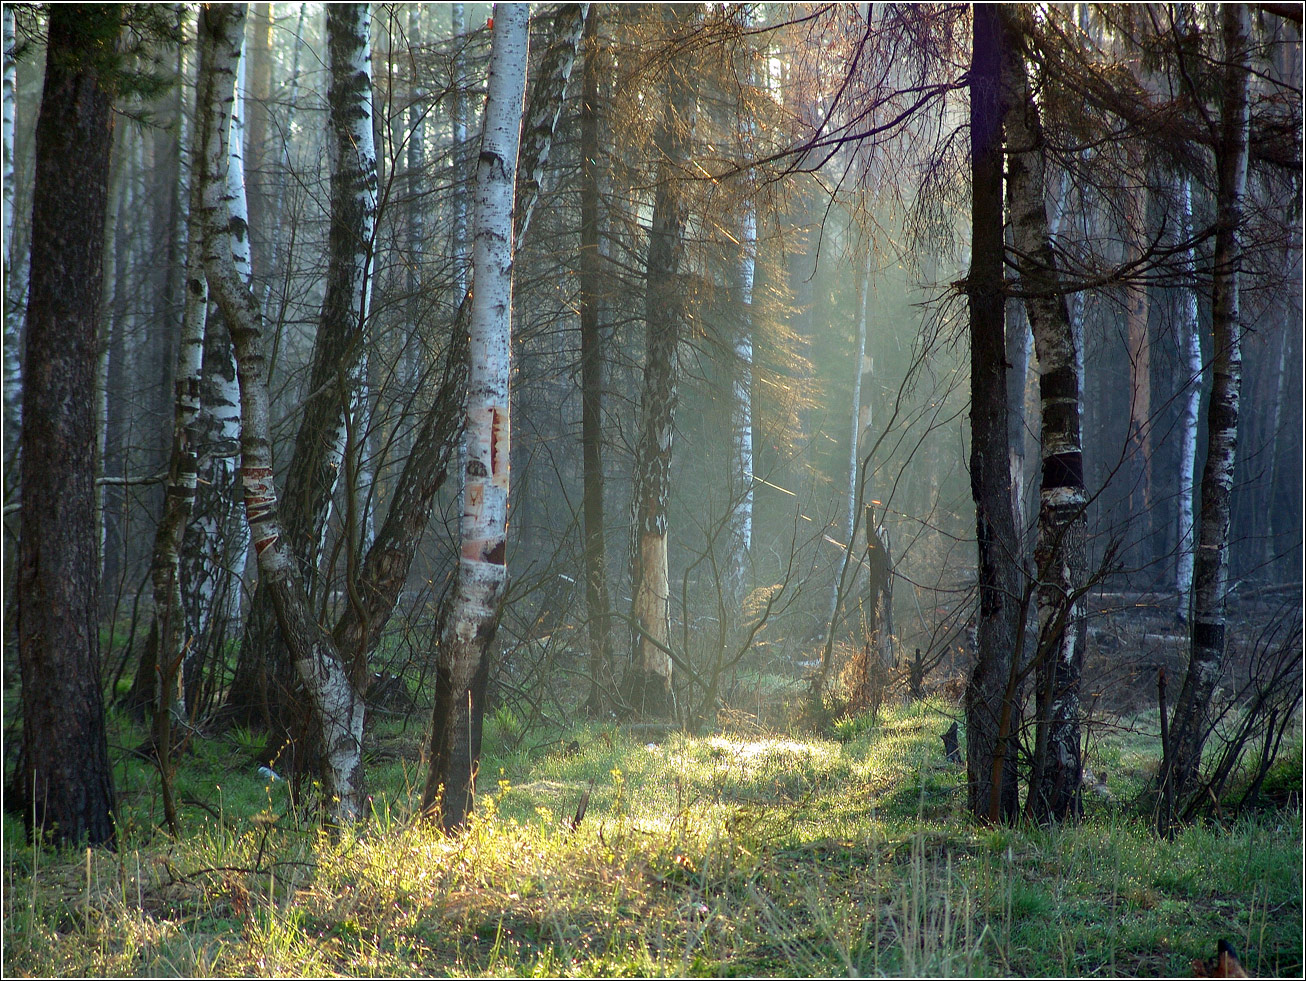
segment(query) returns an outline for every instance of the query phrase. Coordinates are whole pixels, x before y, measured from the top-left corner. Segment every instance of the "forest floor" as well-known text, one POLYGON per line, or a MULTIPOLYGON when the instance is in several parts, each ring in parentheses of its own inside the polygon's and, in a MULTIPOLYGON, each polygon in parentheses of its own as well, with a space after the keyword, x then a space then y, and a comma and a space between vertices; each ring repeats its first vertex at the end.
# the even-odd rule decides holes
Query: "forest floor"
MULTIPOLYGON (((862 975, 943 976, 1187 976, 1192 958, 1213 956, 1218 938, 1231 940, 1254 976, 1302 976, 1302 744, 1295 735, 1263 789, 1268 808, 1231 822, 1188 827, 1170 841, 1157 839, 1144 800, 1158 749, 1144 722, 1101 728, 1087 742, 1088 766, 1107 773, 1107 794, 1085 793, 1085 820, 1066 828, 981 828, 965 817, 963 769, 945 761, 940 736, 959 710, 938 696, 835 727, 828 736, 766 730, 738 714, 704 737, 596 724, 535 738, 505 709, 490 720, 474 818, 465 833, 447 838, 414 817, 423 782, 420 722, 382 721, 369 731, 367 753, 374 814, 358 829, 326 831, 291 803, 285 782, 267 780, 256 771, 257 740, 241 731, 197 743, 176 774, 183 832, 177 841, 163 833, 157 773, 134 759, 118 766, 120 846, 116 853, 36 851, 24 842, 20 822, 5 816, 3 869, 3 969, 5 976, 414 976, 862 975)), ((119 745, 130 746, 141 733, 117 720, 119 745)))

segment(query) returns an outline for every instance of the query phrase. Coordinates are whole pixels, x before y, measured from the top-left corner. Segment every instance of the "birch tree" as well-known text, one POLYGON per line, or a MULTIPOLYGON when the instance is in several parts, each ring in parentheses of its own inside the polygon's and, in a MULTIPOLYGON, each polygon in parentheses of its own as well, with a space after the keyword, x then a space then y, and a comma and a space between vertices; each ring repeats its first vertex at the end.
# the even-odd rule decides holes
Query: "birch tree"
MULTIPOLYGON (((462 51, 460 44, 453 60, 453 90, 451 94, 450 119, 452 130, 451 150, 455 165, 455 173, 461 175, 461 169, 457 162, 467 141, 467 104, 462 51)), ((468 237, 466 196, 458 193, 454 200, 454 211, 452 253, 454 264, 454 282, 457 295, 461 296, 467 289, 467 249, 468 237)), ((465 5, 460 2, 450 3, 450 24, 452 37, 459 40, 466 32, 465 5)))
MULTIPOLYGON (((731 388, 731 443, 732 457, 728 535, 729 548, 725 572, 725 600, 729 615, 738 619, 749 585, 749 573, 753 534, 754 472, 753 423, 753 296, 757 250, 757 208, 751 173, 746 170, 743 179, 746 185, 737 231, 739 246, 735 287, 736 291, 731 388)), ((751 89, 751 63, 745 62, 741 72, 740 96, 734 107, 738 130, 740 165, 748 168, 753 156, 754 126, 742 95, 751 89)), ((752 27, 750 7, 742 6, 740 29, 747 33, 752 27)), ((744 44, 742 57, 751 59, 751 50, 744 44)))
MULTIPOLYGON (((202 450, 191 527, 182 542, 182 578, 193 656, 199 655, 206 640, 211 647, 226 636, 227 630, 239 623, 242 606, 242 588, 249 543, 249 528, 241 511, 238 466, 241 432, 240 394, 236 361, 228 330, 207 328, 203 334, 199 429, 202 450)), ((239 278, 252 287, 253 269, 244 174, 244 99, 235 97, 231 106, 222 196, 233 227, 231 260, 239 278)), ((195 147, 202 137, 200 117, 207 110, 197 95, 195 147)), ((192 156, 192 182, 202 179, 198 148, 192 156)), ((235 66, 237 93, 242 89, 240 62, 235 66)))
POLYGON ((108 756, 101 686, 96 527, 94 508, 94 418, 92 402, 96 338, 101 312, 103 242, 113 121, 110 86, 115 73, 114 54, 122 13, 121 5, 65 5, 50 7, 45 81, 36 131, 36 165, 32 231, 32 270, 23 361, 28 367, 22 445, 17 634, 22 686, 22 811, 29 835, 48 834, 55 843, 113 845, 115 798, 108 756))
POLYGON ((282 530, 272 464, 262 311, 233 260, 234 238, 246 230, 233 219, 223 199, 232 107, 245 18, 244 5, 213 5, 202 9, 200 35, 205 66, 200 87, 200 102, 205 112, 202 136, 202 216, 204 231, 204 265, 209 284, 222 310, 236 352, 241 399, 241 473, 247 519, 260 573, 260 589, 268 590, 285 643, 308 695, 323 759, 322 780, 328 811, 335 821, 352 822, 362 816, 361 751, 364 706, 329 634, 313 618, 300 572, 282 530))
POLYGON ((3 19, 3 254, 5 290, 5 303, 0 315, 4 320, 4 444, 11 448, 17 445, 21 425, 22 399, 20 311, 23 303, 23 288, 19 281, 16 258, 12 253, 15 198, 14 135, 16 112, 16 87, 17 71, 14 8, 6 4, 0 14, 3 19))
POLYGON ((514 190, 526 79, 529 7, 525 4, 498 4, 495 9, 483 133, 477 169, 473 239, 473 273, 476 283, 470 313, 464 442, 466 447, 460 558, 455 594, 441 636, 439 673, 423 810, 438 814, 446 830, 462 825, 470 811, 480 746, 481 718, 489 653, 507 580, 506 535, 511 439, 509 389, 511 342, 514 190))
MULTIPOLYGON (((451 458, 462 443, 458 436, 465 412, 463 402, 467 373, 467 341, 471 298, 465 291, 452 323, 442 378, 417 428, 411 448, 393 490, 386 516, 362 564, 355 591, 361 602, 348 604, 332 631, 338 645, 352 659, 364 658, 376 646, 406 583, 417 548, 431 516, 435 496, 445 482, 451 458)), ((520 244, 538 198, 581 33, 587 4, 562 4, 554 13, 550 45, 531 85, 531 92, 518 160, 516 202, 513 214, 513 242, 520 244)))
MULTIPOLYGON (((1166 798, 1180 799, 1192 787, 1200 767, 1202 751, 1210 725, 1210 704, 1221 673, 1226 642, 1226 600, 1231 496, 1237 439, 1241 375, 1240 272, 1248 165, 1250 116, 1248 90, 1251 67, 1247 9, 1233 3, 1219 9, 1223 70, 1219 124, 1220 140, 1216 152, 1216 236, 1212 262, 1212 332, 1211 387, 1208 406, 1208 449, 1201 482, 1201 507, 1194 572, 1191 642, 1187 672, 1172 716, 1160 779, 1166 798)), ((1162 812, 1161 819, 1167 831, 1171 814, 1162 812)))
MULTIPOLYGON (((183 679, 183 659, 195 650, 194 637, 188 637, 182 598, 180 550, 192 511, 198 485, 200 434, 201 374, 209 298, 207 280, 204 273, 200 212, 199 181, 191 179, 186 159, 193 146, 190 119, 183 100, 178 130, 180 200, 187 202, 184 253, 184 300, 178 335, 170 454, 163 513, 156 528, 151 573, 153 616, 147 653, 142 662, 142 676, 148 671, 154 675, 150 702, 164 718, 156 725, 157 749, 165 760, 168 751, 166 741, 167 716, 174 708, 185 714, 184 688, 179 696, 176 684, 183 679)), ((180 78, 186 79, 184 62, 180 78)))
MULTIPOLYGON (((1179 313, 1176 328, 1182 388, 1178 439, 1179 449, 1179 465, 1176 516, 1176 590, 1178 597, 1178 615, 1181 622, 1188 623, 1190 616, 1194 563, 1194 493, 1201 386, 1203 371, 1200 343, 1195 251, 1191 245, 1184 250, 1181 259, 1185 281, 1179 292, 1179 313)), ((1193 227, 1191 182, 1186 174, 1177 179, 1179 206, 1179 224, 1176 233, 1180 241, 1191 241, 1193 227)))
MULTIPOLYGON (((314 589, 331 522, 332 504, 340 476, 346 469, 346 449, 358 446, 367 427, 364 416, 368 321, 372 286, 372 258, 377 200, 377 162, 374 148, 371 79, 371 18, 368 4, 330 4, 325 11, 331 82, 328 94, 329 114, 330 217, 326 290, 314 340, 308 389, 288 469, 283 507, 283 528, 310 594, 314 589)), ((256 592, 242 647, 242 667, 232 692, 233 709, 246 715, 266 696, 270 718, 293 734, 293 679, 271 610, 271 595, 256 592)), ((295 759, 292 766, 298 769, 304 761, 295 759)))
POLYGON ((1039 629, 1036 672, 1037 702, 1035 744, 1027 811, 1037 819, 1066 819, 1078 816, 1081 763, 1078 695, 1083 656, 1075 627, 1082 614, 1081 594, 1086 574, 1086 524, 1079 400, 1081 380, 1075 340, 1053 255, 1046 205, 1046 162, 1042 125, 1019 44, 1023 13, 1005 6, 1001 14, 1006 35, 1003 83, 1012 100, 1005 117, 1009 147, 1007 179, 1010 197, 1015 259, 1039 365, 1042 478, 1034 560, 1038 578, 1037 603, 1039 629))

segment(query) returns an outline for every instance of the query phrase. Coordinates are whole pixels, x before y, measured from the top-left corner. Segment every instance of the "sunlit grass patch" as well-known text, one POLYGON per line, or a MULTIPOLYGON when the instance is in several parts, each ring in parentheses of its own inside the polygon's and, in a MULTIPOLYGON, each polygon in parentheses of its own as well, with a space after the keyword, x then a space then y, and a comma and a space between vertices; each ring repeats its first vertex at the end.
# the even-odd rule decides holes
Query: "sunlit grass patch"
MULTIPOLYGON (((198 803, 183 808, 183 838, 175 843, 157 832, 158 810, 142 763, 122 808, 128 827, 120 854, 93 853, 88 880, 85 853, 52 854, 27 847, 11 818, 5 823, 5 967, 27 974, 237 974, 533 976, 798 975, 1115 975, 1176 973, 1221 935, 1235 942, 1251 969, 1293 974, 1301 967, 1300 815, 1282 810, 1222 828, 1195 825, 1166 842, 1127 804, 1093 806, 1077 827, 980 828, 965 816, 963 768, 944 760, 940 735, 952 722, 950 704, 883 709, 879 721, 847 741, 739 726, 704 737, 592 724, 525 741, 483 762, 475 810, 466 830, 448 837, 415 816, 424 774, 411 752, 421 738, 383 725, 373 730, 372 812, 368 823, 329 832, 292 804, 285 784, 264 779, 233 742, 184 758, 179 782, 198 803)), ((1120 761, 1119 791, 1129 794, 1128 754, 1141 736, 1103 732, 1090 750, 1095 760, 1120 761)))

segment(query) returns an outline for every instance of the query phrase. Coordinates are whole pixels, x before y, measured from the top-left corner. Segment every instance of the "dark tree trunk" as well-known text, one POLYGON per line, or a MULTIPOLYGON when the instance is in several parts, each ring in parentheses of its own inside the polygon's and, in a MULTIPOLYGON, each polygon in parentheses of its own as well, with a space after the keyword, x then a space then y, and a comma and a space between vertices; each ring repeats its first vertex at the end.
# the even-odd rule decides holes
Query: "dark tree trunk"
POLYGON ((971 335, 971 486, 976 508, 978 565, 977 660, 965 692, 968 792, 968 808, 978 818, 994 821, 1015 819, 1018 807, 1016 759, 1013 730, 1019 719, 1016 647, 1018 604, 1017 543, 1008 457, 1003 274, 1002 122, 1005 108, 999 81, 1003 42, 999 11, 991 4, 975 4, 971 74, 972 206, 972 264, 967 284, 971 335))
POLYGON ((99 590, 93 502, 95 436, 93 407, 96 337, 100 316, 104 228, 112 125, 110 94, 101 82, 113 56, 121 14, 119 5, 56 5, 50 8, 47 68, 37 129, 30 293, 26 330, 18 599, 18 631, 23 703, 23 814, 30 833, 41 831, 61 843, 115 844, 114 795, 107 753, 97 623, 99 590))
POLYGON ((585 22, 584 73, 580 123, 582 160, 580 282, 580 333, 584 523, 586 594, 589 621, 591 686, 586 708, 592 716, 602 713, 612 677, 610 607, 607 581, 605 531, 603 517, 604 476, 602 466, 602 410, 604 375, 602 329, 600 319, 601 267, 599 215, 598 38, 599 7, 591 6, 585 22))
MULTIPOLYGON (((633 658, 626 684, 628 702, 642 715, 651 718, 669 718, 674 712, 671 659, 664 649, 669 641, 668 508, 674 415, 677 401, 678 348, 682 324, 682 286, 679 277, 687 212, 680 170, 687 160, 692 119, 687 68, 682 59, 672 59, 668 66, 665 108, 656 143, 660 162, 647 259, 645 307, 646 339, 644 374, 640 400, 641 425, 636 449, 632 509, 632 588, 633 658)), ((664 22, 673 33, 687 15, 663 7, 664 22)))

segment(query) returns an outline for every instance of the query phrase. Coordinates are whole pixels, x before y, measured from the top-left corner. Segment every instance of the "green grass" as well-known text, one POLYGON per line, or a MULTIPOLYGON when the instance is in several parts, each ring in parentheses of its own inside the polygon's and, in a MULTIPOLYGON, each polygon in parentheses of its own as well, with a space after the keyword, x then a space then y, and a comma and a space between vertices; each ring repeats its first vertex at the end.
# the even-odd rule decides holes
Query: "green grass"
MULTIPOLYGON (((490 719, 475 815, 465 833, 447 838, 413 817, 421 789, 420 734, 391 724, 369 735, 373 818, 357 829, 328 834, 291 806, 284 784, 260 780, 240 736, 200 745, 177 774, 186 834, 176 843, 156 830, 162 818, 152 768, 134 761, 121 766, 123 844, 118 853, 57 854, 28 847, 17 824, 5 819, 4 956, 7 973, 33 975, 375 975, 558 976, 755 975, 1148 975, 1186 973, 1190 958, 1211 956, 1217 937, 1233 940, 1253 973, 1297 976, 1302 966, 1301 813, 1269 810, 1227 828, 1193 827, 1164 842, 1132 807, 1148 778, 1145 746, 1129 732, 1097 734, 1089 746, 1091 764, 1110 770, 1114 803, 1091 800, 1083 823, 1065 829, 985 829, 965 819, 963 773, 941 759, 947 707, 934 702, 881 713, 879 723, 843 732, 845 741, 742 727, 696 739, 676 732, 653 740, 613 726, 589 726, 532 743, 508 712, 490 719), (577 830, 569 822, 587 789, 589 808, 577 830)), ((1301 780, 1299 745, 1274 780, 1301 780)))

